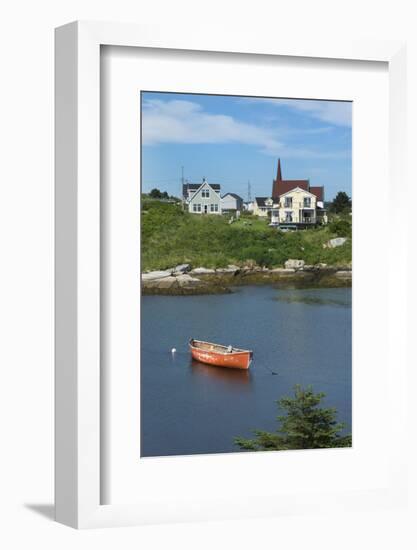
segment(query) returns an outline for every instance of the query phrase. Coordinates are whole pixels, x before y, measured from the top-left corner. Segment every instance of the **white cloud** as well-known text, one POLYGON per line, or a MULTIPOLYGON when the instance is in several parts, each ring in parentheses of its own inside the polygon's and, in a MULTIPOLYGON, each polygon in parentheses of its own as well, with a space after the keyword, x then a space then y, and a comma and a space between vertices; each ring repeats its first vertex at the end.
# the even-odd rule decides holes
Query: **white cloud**
POLYGON ((265 102, 278 108, 282 106, 289 107, 296 110, 304 112, 312 117, 327 123, 339 126, 344 126, 351 127, 352 121, 352 103, 347 101, 306 100, 286 99, 279 99, 255 98, 246 100, 248 101, 265 102))
POLYGON ((236 143, 256 145, 264 149, 278 149, 283 146, 274 133, 267 129, 242 122, 229 115, 206 113, 198 103, 181 100, 162 101, 158 100, 146 100, 143 105, 142 124, 142 135, 144 144, 151 145, 162 143, 187 143, 191 144, 206 143, 236 143))
POLYGON ((144 100, 142 114, 142 137, 144 145, 156 145, 164 143, 203 144, 217 144, 236 143, 256 146, 265 154, 274 156, 322 158, 328 158, 341 155, 339 153, 317 153, 310 150, 287 146, 284 141, 285 136, 277 130, 243 122, 229 115, 208 113, 198 103, 184 100, 144 100))

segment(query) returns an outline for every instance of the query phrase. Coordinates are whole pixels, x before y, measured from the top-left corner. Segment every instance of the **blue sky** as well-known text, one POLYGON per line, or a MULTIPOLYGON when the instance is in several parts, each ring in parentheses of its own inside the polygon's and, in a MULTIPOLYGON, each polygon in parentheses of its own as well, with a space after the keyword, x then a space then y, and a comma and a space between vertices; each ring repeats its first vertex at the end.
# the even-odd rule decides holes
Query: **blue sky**
POLYGON ((252 196, 270 196, 279 156, 284 179, 310 179, 310 185, 325 185, 325 200, 332 200, 338 191, 345 191, 351 197, 351 103, 331 101, 254 98, 234 96, 217 96, 189 94, 142 92, 142 191, 146 192, 155 187, 179 197, 182 165, 185 179, 197 183, 205 176, 209 182, 222 184, 222 193, 236 192, 246 200, 248 184, 250 180, 252 196))

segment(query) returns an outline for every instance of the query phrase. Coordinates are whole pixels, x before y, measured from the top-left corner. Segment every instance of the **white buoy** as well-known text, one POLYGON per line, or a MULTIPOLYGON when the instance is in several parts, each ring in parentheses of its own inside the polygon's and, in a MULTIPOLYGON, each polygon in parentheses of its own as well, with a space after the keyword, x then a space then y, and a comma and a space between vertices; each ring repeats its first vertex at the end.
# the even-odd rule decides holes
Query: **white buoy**
POLYGON ((171 352, 172 354, 176 353, 177 349, 176 351, 176 348, 172 348, 171 352))

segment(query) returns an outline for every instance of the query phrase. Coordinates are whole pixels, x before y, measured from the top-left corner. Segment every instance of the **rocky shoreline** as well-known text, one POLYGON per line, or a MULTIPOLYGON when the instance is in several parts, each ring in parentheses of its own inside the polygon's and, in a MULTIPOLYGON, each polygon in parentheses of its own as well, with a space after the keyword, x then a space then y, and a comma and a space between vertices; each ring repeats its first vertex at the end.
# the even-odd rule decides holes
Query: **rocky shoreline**
POLYGON ((299 288, 324 288, 351 287, 352 271, 351 265, 343 266, 329 266, 325 264, 308 265, 302 260, 289 259, 283 267, 271 268, 260 267, 256 265, 247 265, 242 267, 234 265, 230 265, 224 268, 212 269, 201 267, 194 268, 189 264, 183 264, 170 269, 142 273, 142 295, 187 295, 220 294, 232 292, 232 287, 244 285, 271 284, 278 287, 299 288))

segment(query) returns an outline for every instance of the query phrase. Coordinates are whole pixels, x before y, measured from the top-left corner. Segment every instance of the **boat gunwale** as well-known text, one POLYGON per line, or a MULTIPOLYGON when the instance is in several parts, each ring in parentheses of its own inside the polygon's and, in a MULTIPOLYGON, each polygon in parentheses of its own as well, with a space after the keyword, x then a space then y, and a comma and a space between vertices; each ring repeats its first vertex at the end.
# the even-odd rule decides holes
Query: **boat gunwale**
POLYGON ((214 344, 210 342, 202 341, 191 338, 189 341, 189 346, 197 350, 213 353, 217 353, 217 354, 230 356, 231 355, 251 354, 254 353, 250 350, 246 350, 238 348, 233 348, 232 346, 232 351, 227 351, 227 346, 220 344, 214 344), (193 345, 193 342, 197 342, 202 344, 206 344, 210 346, 215 346, 223 348, 226 351, 222 351, 214 349, 206 349, 193 345))

